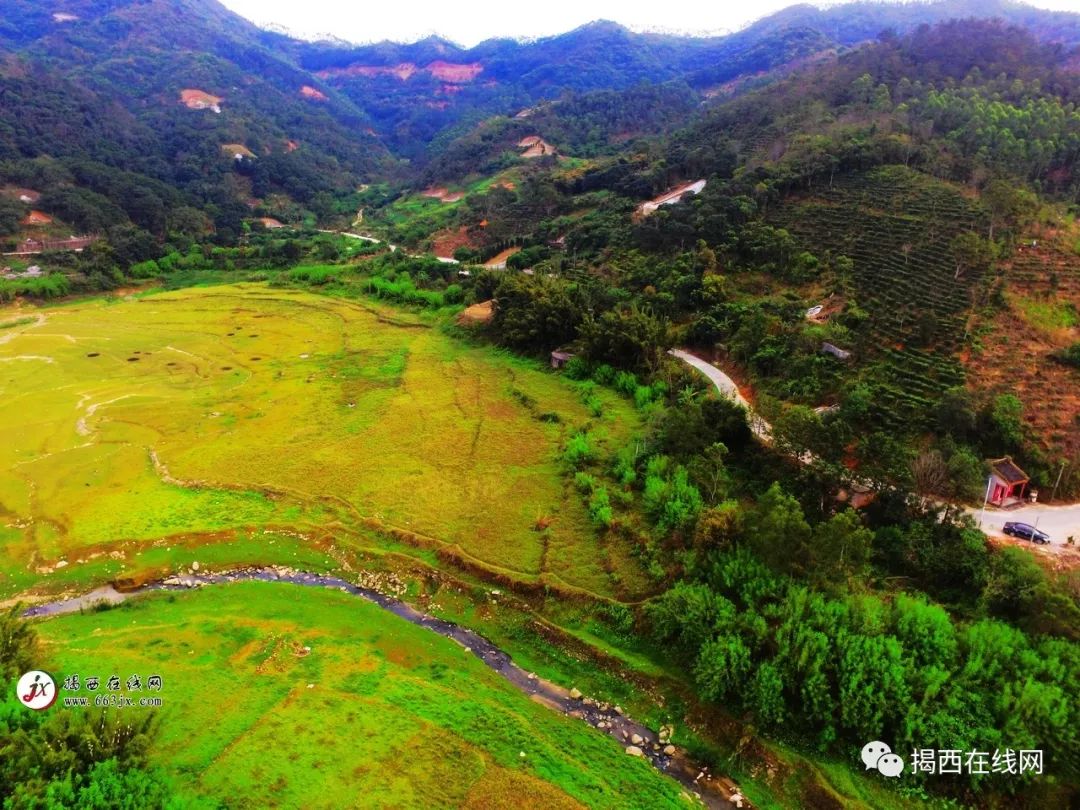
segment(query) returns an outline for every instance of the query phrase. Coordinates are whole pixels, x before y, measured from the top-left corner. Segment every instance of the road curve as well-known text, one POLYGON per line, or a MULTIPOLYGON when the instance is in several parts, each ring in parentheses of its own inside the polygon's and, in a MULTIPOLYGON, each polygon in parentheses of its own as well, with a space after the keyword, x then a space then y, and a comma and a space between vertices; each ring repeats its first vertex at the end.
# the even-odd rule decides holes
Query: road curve
POLYGON ((717 367, 706 361, 681 349, 672 349, 667 353, 681 360, 703 373, 714 384, 721 396, 733 401, 745 408, 747 412, 749 425, 754 434, 765 441, 771 441, 772 431, 771 425, 758 414, 754 410, 749 401, 742 395, 733 379, 717 367))
MULTIPOLYGON (((1004 537, 1002 527, 1006 521, 1016 521, 1030 524, 1049 534, 1053 545, 1065 545, 1069 536, 1074 536, 1080 544, 1080 503, 1064 505, 1032 504, 1009 510, 1002 510, 990 507, 985 510, 969 507, 965 510, 978 522, 984 533, 1004 537)), ((735 382, 722 370, 698 357, 680 349, 670 349, 669 354, 685 362, 705 374, 716 387, 721 395, 742 405, 747 409, 751 426, 755 434, 766 440, 771 439, 771 426, 756 413, 748 401, 741 395, 735 382)))

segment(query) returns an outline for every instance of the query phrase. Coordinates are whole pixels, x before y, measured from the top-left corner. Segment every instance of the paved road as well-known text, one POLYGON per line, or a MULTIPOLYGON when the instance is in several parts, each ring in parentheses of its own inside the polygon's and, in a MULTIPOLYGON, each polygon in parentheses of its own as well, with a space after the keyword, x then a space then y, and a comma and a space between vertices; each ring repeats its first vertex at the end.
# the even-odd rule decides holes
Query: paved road
MULTIPOLYGON (((1052 545, 1064 545, 1070 535, 1076 536, 1076 542, 1080 547, 1080 503, 1055 506, 1036 504, 1010 510, 1001 510, 990 507, 982 515, 980 509, 968 507, 967 511, 979 522, 981 517, 982 528, 985 533, 1003 537, 1002 526, 1006 521, 1017 521, 1035 525, 1050 536, 1052 545)), ((771 437, 771 426, 755 412, 749 402, 743 397, 734 381, 719 368, 683 350, 673 349, 668 353, 702 372, 713 382, 720 394, 746 407, 754 434, 768 441, 771 437)))
POLYGON ((670 349, 669 354, 687 363, 707 376, 721 395, 743 406, 747 410, 749 423, 754 434, 766 441, 771 439, 771 425, 755 412, 749 401, 741 394, 736 383, 725 373, 715 366, 688 352, 678 349, 670 349))
MULTIPOLYGON (((1009 510, 1003 510, 988 508, 982 518, 982 530, 988 534, 1003 536, 1002 527, 1005 522, 1014 521, 1027 523, 1048 534, 1053 545, 1064 545, 1070 535, 1075 536, 1076 542, 1080 545, 1080 504, 1074 504, 1055 506, 1035 504, 1009 510)), ((977 508, 969 508, 967 511, 979 522, 981 510, 977 508)))

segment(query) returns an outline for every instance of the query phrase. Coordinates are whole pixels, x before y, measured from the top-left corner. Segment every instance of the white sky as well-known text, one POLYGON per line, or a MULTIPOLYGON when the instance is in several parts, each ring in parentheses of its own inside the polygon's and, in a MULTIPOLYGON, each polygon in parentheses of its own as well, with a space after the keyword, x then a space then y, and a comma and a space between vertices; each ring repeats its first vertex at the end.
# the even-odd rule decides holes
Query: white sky
MULTIPOLYGON (((277 25, 296 35, 310 38, 328 36, 359 43, 385 40, 410 41, 435 33, 467 47, 494 36, 535 37, 561 33, 597 19, 611 19, 635 30, 668 31, 695 33, 722 33, 738 29, 759 18, 793 4, 798 0, 591 0, 403 0, 353 0, 222 0, 227 7, 262 26, 277 25)), ((1043 8, 1080 12, 1080 0, 1032 0, 1030 4, 1043 8)))

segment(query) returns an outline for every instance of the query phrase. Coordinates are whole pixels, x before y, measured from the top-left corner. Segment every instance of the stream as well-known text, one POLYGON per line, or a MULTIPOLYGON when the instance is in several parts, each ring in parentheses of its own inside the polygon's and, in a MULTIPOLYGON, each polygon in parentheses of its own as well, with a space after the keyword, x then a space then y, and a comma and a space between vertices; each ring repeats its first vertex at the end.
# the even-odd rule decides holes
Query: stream
POLYGON ((289 569, 273 567, 236 570, 225 573, 195 573, 168 577, 130 591, 118 591, 109 584, 81 596, 32 606, 22 613, 24 617, 49 617, 90 609, 102 603, 117 604, 143 593, 155 591, 181 591, 205 586, 252 580, 287 583, 300 586, 333 588, 367 600, 407 621, 455 641, 520 691, 547 708, 581 720, 613 737, 624 747, 634 745, 653 766, 675 779, 708 807, 722 810, 749 807, 749 803, 730 780, 715 776, 688 758, 682 749, 673 749, 657 733, 625 716, 619 708, 584 696, 574 697, 568 689, 540 678, 515 664, 507 653, 474 631, 426 614, 399 600, 333 576, 320 575, 289 569))

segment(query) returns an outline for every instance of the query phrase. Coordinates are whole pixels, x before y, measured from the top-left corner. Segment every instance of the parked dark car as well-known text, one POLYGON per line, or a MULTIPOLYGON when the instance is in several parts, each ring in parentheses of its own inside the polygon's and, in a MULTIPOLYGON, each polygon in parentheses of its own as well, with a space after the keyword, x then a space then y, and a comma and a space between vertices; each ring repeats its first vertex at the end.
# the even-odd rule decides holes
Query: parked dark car
POLYGON ((1005 522, 1003 529, 1004 534, 1011 536, 1026 539, 1038 544, 1046 544, 1050 542, 1049 536, 1029 524, 1018 522, 1005 522))

